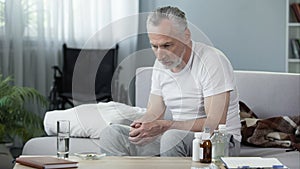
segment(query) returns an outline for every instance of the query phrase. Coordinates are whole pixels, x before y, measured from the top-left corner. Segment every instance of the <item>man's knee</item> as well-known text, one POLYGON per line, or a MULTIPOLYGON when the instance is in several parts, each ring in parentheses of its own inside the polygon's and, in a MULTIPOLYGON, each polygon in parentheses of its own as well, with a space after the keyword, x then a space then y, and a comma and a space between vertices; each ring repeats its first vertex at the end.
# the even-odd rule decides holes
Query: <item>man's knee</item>
POLYGON ((162 135, 161 142, 164 142, 168 144, 169 143, 173 143, 177 144, 182 141, 188 136, 190 132, 185 131, 181 130, 171 129, 173 130, 168 130, 162 135))
POLYGON ((127 154, 126 154, 128 145, 128 137, 129 129, 124 126, 113 124, 114 125, 110 125, 103 129, 100 135, 100 146, 101 152, 106 153, 107 153, 107 155, 129 155, 127 154))
POLYGON ((176 134, 176 130, 168 130, 162 135, 161 140, 161 142, 165 142, 174 141, 174 137, 176 134))
POLYGON ((186 156, 189 154, 187 149, 189 146, 187 145, 191 143, 188 143, 190 139, 189 138, 190 132, 179 130, 168 130, 162 135, 161 140, 161 155, 164 156, 186 156))
POLYGON ((181 130, 171 129, 173 130, 167 130, 162 136, 162 140, 167 141, 176 141, 174 140, 179 141, 183 139, 181 138, 184 138, 187 134, 188 133, 181 130))
POLYGON ((128 130, 123 126, 117 124, 114 124, 110 125, 105 128, 101 131, 100 138, 113 138, 122 136, 126 136, 127 137, 129 132, 129 128, 128 130))

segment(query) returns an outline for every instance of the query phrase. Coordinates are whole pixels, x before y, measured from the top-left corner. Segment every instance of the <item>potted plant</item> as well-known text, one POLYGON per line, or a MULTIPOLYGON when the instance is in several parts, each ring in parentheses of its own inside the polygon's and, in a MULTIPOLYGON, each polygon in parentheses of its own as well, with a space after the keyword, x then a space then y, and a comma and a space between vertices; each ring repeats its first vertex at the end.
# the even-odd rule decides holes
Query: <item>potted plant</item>
POLYGON ((0 143, 13 142, 15 137, 21 138, 24 142, 33 137, 39 135, 43 135, 43 125, 41 117, 35 113, 27 110, 26 105, 29 101, 34 101, 44 107, 47 105, 47 99, 36 90, 32 88, 28 87, 21 87, 12 85, 12 78, 10 77, 4 78, 0 73, 0 143))

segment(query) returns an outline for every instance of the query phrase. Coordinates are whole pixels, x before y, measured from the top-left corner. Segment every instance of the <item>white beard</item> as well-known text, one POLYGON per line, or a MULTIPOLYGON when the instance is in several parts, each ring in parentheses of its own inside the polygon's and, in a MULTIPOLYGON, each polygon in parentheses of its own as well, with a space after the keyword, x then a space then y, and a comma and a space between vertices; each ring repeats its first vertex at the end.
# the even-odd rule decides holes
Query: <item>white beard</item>
POLYGON ((164 65, 163 63, 164 68, 167 69, 173 69, 177 67, 182 63, 184 54, 185 54, 186 50, 186 49, 185 47, 183 51, 180 56, 181 57, 176 58, 176 61, 175 59, 171 65, 164 65))

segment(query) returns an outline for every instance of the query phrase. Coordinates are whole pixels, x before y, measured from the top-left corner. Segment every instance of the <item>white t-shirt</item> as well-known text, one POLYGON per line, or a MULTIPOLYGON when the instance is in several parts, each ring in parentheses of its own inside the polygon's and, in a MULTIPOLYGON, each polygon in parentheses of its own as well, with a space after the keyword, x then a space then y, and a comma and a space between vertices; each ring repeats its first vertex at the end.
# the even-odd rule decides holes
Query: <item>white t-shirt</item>
POLYGON ((168 69, 165 68, 160 62, 156 60, 154 66, 152 77, 151 94, 162 96, 165 104, 172 114, 174 120, 181 121, 186 120, 206 117, 204 110, 204 98, 210 96, 222 93, 230 90, 230 100, 226 122, 227 132, 233 135, 235 139, 239 141, 241 140, 240 127, 241 127, 239 113, 238 96, 232 67, 229 61, 223 53, 216 48, 197 42, 193 42, 191 56, 187 64, 184 69, 177 73, 174 73, 168 69))

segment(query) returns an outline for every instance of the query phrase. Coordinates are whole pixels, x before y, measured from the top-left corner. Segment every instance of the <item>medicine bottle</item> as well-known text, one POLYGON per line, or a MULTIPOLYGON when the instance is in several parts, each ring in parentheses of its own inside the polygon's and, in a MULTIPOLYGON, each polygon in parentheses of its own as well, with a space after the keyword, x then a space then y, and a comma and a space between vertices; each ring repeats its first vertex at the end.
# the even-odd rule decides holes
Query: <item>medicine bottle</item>
POLYGON ((225 156, 225 148, 226 138, 223 137, 222 134, 220 134, 218 130, 214 130, 213 136, 211 137, 212 147, 212 159, 215 163, 216 162, 220 161, 220 158, 225 156))
POLYGON ((198 161, 199 163, 200 159, 200 146, 202 139, 201 141, 202 133, 203 132, 195 132, 194 135, 195 138, 194 138, 192 146, 193 149, 192 154, 192 160, 194 161, 198 161))
POLYGON ((202 148, 203 151, 201 155, 200 153, 200 162, 203 163, 211 163, 212 157, 212 144, 210 140, 210 132, 209 128, 206 128, 204 133, 202 135, 202 143, 200 145, 200 149, 202 148))
POLYGON ((229 156, 229 138, 227 133, 226 126, 225 124, 219 124, 218 129, 219 129, 219 133, 220 137, 222 137, 224 141, 224 147, 225 145, 224 150, 224 155, 225 157, 229 156))

